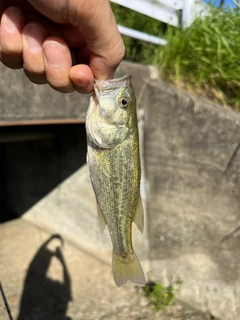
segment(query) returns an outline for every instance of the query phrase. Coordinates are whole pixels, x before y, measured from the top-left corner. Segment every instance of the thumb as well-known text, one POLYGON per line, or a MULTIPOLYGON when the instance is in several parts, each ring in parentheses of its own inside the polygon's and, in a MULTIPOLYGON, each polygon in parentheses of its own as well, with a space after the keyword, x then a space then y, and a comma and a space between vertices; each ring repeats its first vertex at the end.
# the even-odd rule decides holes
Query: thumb
POLYGON ((101 80, 105 80, 112 77, 114 72, 124 56, 125 48, 112 11, 110 5, 109 0, 51 0, 28 0, 29 3, 45 16, 58 23, 68 23, 75 27, 80 31, 84 38, 87 46, 90 52, 90 67, 94 77, 101 80))

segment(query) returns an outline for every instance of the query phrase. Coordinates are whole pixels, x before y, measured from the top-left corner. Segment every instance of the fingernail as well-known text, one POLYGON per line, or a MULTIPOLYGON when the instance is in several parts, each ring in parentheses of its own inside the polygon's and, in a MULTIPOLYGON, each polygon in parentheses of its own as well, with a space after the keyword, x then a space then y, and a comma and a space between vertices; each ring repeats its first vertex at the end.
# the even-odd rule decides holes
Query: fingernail
POLYGON ((31 51, 37 53, 35 52, 39 52, 42 50, 42 46, 44 39, 44 33, 42 29, 38 25, 32 24, 30 24, 25 27, 25 39, 31 51))
POLYGON ((49 42, 43 46, 43 51, 46 62, 51 66, 56 67, 60 67, 64 65, 66 60, 66 53, 63 47, 59 44, 55 42, 51 41, 52 42, 49 42))
POLYGON ((14 7, 9 7, 6 11, 4 15, 4 21, 3 21, 7 30, 12 33, 19 31, 18 28, 22 23, 22 19, 20 10, 18 8, 14 7))

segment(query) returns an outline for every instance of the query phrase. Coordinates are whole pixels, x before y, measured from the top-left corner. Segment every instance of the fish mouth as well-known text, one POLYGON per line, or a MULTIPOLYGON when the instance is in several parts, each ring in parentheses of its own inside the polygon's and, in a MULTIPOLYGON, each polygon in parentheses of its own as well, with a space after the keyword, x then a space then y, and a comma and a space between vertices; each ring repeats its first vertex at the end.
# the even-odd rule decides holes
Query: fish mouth
POLYGON ((124 76, 119 78, 118 78, 106 80, 100 80, 94 79, 94 89, 96 93, 96 91, 99 93, 108 93, 120 88, 126 87, 130 85, 131 85, 131 75, 128 74, 124 76))

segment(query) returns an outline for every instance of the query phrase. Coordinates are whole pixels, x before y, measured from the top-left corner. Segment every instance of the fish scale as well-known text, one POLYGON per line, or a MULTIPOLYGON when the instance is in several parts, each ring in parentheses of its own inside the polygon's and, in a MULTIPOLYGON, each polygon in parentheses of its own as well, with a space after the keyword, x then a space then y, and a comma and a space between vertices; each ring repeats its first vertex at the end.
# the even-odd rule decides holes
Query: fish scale
POLYGON ((132 246, 132 222, 134 221, 141 232, 143 228, 143 213, 140 195, 140 167, 138 133, 136 110, 136 102, 133 88, 132 88, 129 74, 123 78, 105 81, 100 81, 96 80, 94 86, 94 93, 91 99, 87 114, 86 125, 88 144, 88 161, 90 172, 90 176, 97 202, 98 214, 101 230, 103 230, 105 224, 107 224, 113 246, 113 274, 116 285, 120 286, 128 281, 141 285, 145 285, 145 278, 140 264, 132 246))

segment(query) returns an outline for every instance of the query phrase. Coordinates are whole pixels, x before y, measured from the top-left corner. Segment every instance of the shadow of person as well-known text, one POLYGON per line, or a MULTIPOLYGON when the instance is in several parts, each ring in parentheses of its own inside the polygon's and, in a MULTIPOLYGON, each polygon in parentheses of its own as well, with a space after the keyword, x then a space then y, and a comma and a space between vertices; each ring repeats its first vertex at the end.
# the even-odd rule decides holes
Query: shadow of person
POLYGON ((40 247, 30 264, 27 272, 20 304, 20 311, 17 320, 70 320, 72 319, 66 316, 67 308, 68 304, 71 299, 71 281, 63 255, 61 247, 59 246, 53 251, 47 248, 47 245, 54 239, 59 239, 63 247, 63 239, 58 235, 53 235, 40 247), (50 279, 47 274, 51 261, 53 257, 56 257, 61 264, 62 268, 62 274, 63 282, 56 280, 50 279))

